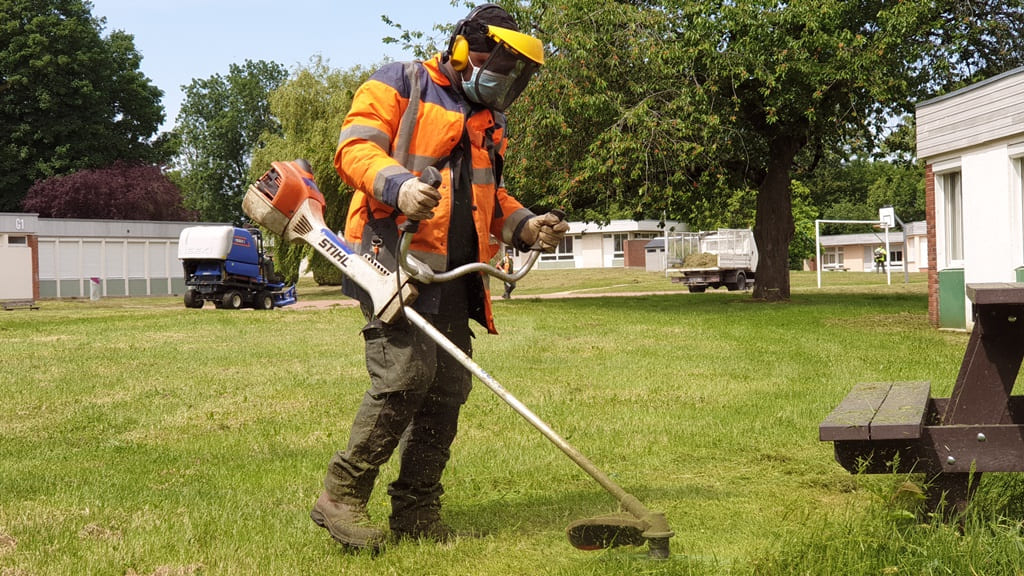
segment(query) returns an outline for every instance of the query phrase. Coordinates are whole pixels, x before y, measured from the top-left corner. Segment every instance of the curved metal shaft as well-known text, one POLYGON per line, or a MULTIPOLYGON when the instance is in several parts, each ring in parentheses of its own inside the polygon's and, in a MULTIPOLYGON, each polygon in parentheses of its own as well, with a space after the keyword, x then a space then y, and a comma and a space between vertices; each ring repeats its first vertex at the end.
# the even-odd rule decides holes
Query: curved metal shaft
POLYGON ((402 270, 411 278, 422 283, 446 282, 473 272, 480 272, 499 279, 505 282, 517 282, 527 274, 541 255, 539 250, 531 250, 526 261, 519 271, 513 274, 508 274, 486 263, 479 262, 462 265, 450 271, 439 273, 434 271, 428 266, 420 262, 409 254, 413 234, 407 232, 402 235, 398 259, 402 270))

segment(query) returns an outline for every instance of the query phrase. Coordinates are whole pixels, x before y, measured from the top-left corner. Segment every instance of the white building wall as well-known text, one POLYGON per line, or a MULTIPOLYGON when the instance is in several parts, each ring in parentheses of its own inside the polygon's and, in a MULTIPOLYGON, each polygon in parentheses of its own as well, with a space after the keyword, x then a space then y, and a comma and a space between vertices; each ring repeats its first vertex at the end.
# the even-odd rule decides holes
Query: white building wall
POLYGON ((31 249, 26 245, 6 245, 6 238, 0 234, 0 269, 6 272, 0 276, 0 300, 20 300, 33 298, 32 269, 32 258, 31 249))
POLYGON ((1009 186, 1012 160, 1009 155, 1007 147, 1005 143, 971 150, 963 155, 961 164, 964 195, 963 209, 964 223, 964 284, 984 282, 1011 282, 1015 280, 1014 269, 1021 265, 1017 251, 1009 248, 1017 244, 1016 230, 1020 227, 1013 225, 1014 202, 1009 186))
POLYGON ((583 235, 580 240, 581 247, 580 254, 580 259, 576 265, 580 268, 599 268, 604 266, 603 251, 603 241, 602 234, 596 233, 583 235))
MULTIPOLYGON (((935 239, 936 267, 938 271, 962 268, 964 284, 1015 281, 1016 269, 1024 265, 1024 237, 1019 158, 1024 156, 1024 66, 933 99, 918 104, 916 113, 918 157, 930 166, 935 178, 935 239), (963 260, 952 261, 948 258, 946 245, 945 196, 943 177, 950 170, 959 170, 962 178, 963 260)), ((940 282, 930 282, 930 314, 942 314, 940 282)), ((965 308, 965 326, 971 327, 971 307, 968 302, 965 308)))

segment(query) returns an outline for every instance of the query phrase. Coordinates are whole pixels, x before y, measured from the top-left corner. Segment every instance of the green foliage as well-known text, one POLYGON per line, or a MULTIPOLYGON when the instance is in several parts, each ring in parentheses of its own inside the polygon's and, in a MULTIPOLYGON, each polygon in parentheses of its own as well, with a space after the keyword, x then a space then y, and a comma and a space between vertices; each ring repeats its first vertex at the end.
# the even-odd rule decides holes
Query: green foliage
MULTIPOLYGON (((810 201, 821 209, 821 218, 841 220, 877 220, 879 207, 892 205, 900 219, 906 222, 925 220, 925 194, 922 167, 916 163, 892 162, 858 159, 843 161, 835 157, 830 157, 811 175, 807 175, 800 180, 810 191, 810 201)), ((824 224, 822 230, 823 235, 851 231, 848 225, 834 225, 824 224)))
POLYGON ((924 167, 917 165, 900 165, 884 163, 878 163, 878 169, 879 173, 869 187, 867 205, 873 207, 893 206, 898 217, 905 222, 922 221, 926 219, 926 200, 924 186, 924 167))
POLYGON ((794 235, 789 244, 789 270, 803 270, 803 260, 814 257, 815 245, 815 221, 818 217, 818 213, 810 199, 810 191, 798 181, 791 182, 794 225, 794 235))
POLYGON ((287 70, 278 63, 246 60, 242 65, 232 64, 226 77, 216 74, 206 79, 195 79, 185 89, 185 99, 176 120, 173 141, 178 153, 174 161, 178 182, 183 191, 187 207, 198 210, 204 221, 239 223, 245 222, 241 201, 249 183, 250 161, 263 135, 279 133, 279 124, 269 108, 268 95, 287 79, 287 70))
MULTIPOLYGON (((326 201, 325 221, 335 231, 343 231, 352 189, 342 182, 334 167, 333 160, 341 125, 351 105, 352 98, 358 86, 369 77, 370 72, 360 66, 344 71, 333 69, 320 57, 313 57, 307 66, 298 68, 287 81, 271 93, 269 100, 271 114, 280 121, 279 130, 262 134, 263 147, 255 151, 249 178, 252 182, 270 167, 271 162, 303 158, 310 162, 314 177, 326 201)), ((336 285, 341 283, 341 272, 305 244, 289 244, 278 242, 275 249, 278 269, 292 282, 298 277, 300 261, 311 256, 310 265, 314 275, 321 284, 336 285)))
POLYGON ((148 141, 165 117, 160 101, 163 94, 138 70, 142 59, 131 35, 117 29, 105 37, 101 36, 106 21, 92 17, 92 3, 81 0, 6 0, 0 3, 0 211, 17 209, 32 183, 79 170, 109 166, 116 160, 154 162, 160 159, 148 141))

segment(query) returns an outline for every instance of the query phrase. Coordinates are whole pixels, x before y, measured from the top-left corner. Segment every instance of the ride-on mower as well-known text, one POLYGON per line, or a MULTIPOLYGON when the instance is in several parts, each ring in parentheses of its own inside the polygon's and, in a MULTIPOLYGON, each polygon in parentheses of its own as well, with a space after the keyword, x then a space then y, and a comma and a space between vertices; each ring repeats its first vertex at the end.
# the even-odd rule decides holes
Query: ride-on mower
MULTIPOLYGON (((647 543, 649 557, 666 559, 670 553, 669 541, 673 534, 663 513, 651 512, 636 498, 628 493, 510 393, 496 380, 410 306, 416 294, 413 281, 421 283, 445 282, 469 273, 484 273, 503 281, 516 282, 530 270, 540 253, 540 247, 535 247, 518 273, 507 274, 485 263, 468 264, 439 274, 409 255, 409 247, 419 222, 406 220, 400 225, 399 268, 393 273, 375 260, 372 254, 360 255, 329 229, 323 221, 324 199, 314 181, 309 163, 301 159, 289 162, 273 162, 271 169, 249 188, 243 202, 243 210, 255 221, 289 242, 305 241, 331 262, 370 296, 375 315, 385 322, 393 322, 403 317, 426 334, 546 437, 618 500, 625 512, 574 521, 566 530, 570 543, 580 550, 594 550, 626 545, 637 546, 647 543)), ((436 187, 442 181, 436 169, 430 166, 419 178, 436 187)))

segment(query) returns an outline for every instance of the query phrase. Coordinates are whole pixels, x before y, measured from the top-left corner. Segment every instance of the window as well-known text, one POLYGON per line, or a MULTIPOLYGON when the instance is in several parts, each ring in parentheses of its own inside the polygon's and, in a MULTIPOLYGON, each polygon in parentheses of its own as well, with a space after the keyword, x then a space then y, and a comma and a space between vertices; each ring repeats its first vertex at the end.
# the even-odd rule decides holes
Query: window
POLYGON ((8 245, 14 245, 27 246, 27 236, 15 236, 11 235, 13 236, 8 236, 8 245))
POLYGON ((1016 172, 1017 195, 1020 203, 1021 211, 1020 217, 1022 233, 1022 245, 1024 245, 1024 157, 1018 157, 1014 159, 1014 165, 1016 172))
POLYGON ((961 173, 957 171, 941 175, 943 196, 945 236, 946 262, 950 265, 959 265, 963 259, 963 210, 961 173))
POLYGON ((823 256, 823 269, 827 270, 836 269, 842 269, 844 266, 844 251, 843 247, 836 247, 834 248, 830 248, 826 250, 823 256))
POLYGON ((624 258, 624 241, 628 238, 627 234, 612 234, 613 246, 613 258, 624 258))
POLYGON ((573 250, 573 245, 574 237, 566 235, 562 240, 556 249, 554 253, 542 253, 540 259, 543 261, 570 261, 574 259, 573 250))

